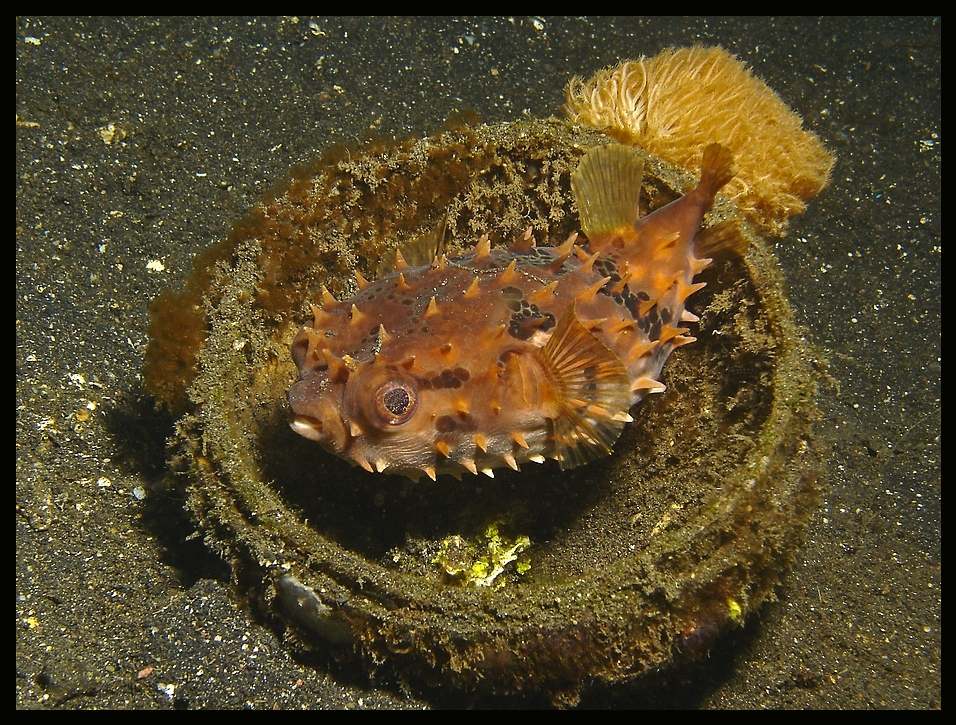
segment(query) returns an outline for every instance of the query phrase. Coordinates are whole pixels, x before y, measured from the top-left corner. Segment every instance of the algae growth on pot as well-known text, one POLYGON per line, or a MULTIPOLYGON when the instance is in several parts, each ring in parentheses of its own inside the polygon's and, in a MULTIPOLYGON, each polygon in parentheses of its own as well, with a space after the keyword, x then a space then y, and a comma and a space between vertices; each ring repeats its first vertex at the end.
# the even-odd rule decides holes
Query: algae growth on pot
MULTIPOLYGON (((590 681, 623 682, 685 654, 705 651, 712 638, 773 597, 817 497, 816 454, 810 438, 816 384, 808 350, 794 327, 771 249, 730 202, 719 199, 703 226, 730 229, 748 244, 747 255, 721 254, 699 277, 709 284, 694 300, 700 315, 698 341, 671 358, 665 371, 667 395, 643 401, 610 456, 563 473, 553 462, 480 478, 412 481, 353 468, 291 431, 286 393, 298 375, 289 349, 324 284, 339 298, 355 292, 356 273, 373 280, 383 259, 443 221, 452 256, 486 233, 495 245, 519 235, 530 225, 540 245, 561 243, 579 224, 569 180, 584 152, 609 140, 597 132, 552 119, 450 130, 419 141, 353 150, 346 159, 329 156, 300 172, 253 209, 229 239, 209 251, 186 288, 154 305, 148 381, 157 398, 182 413, 171 447, 171 464, 185 475, 188 503, 209 544, 229 560, 243 589, 298 648, 333 648, 394 670, 407 680, 499 694, 538 692, 567 703, 590 681)), ((696 175, 639 150, 644 162, 641 214, 662 207, 692 187, 696 175)))

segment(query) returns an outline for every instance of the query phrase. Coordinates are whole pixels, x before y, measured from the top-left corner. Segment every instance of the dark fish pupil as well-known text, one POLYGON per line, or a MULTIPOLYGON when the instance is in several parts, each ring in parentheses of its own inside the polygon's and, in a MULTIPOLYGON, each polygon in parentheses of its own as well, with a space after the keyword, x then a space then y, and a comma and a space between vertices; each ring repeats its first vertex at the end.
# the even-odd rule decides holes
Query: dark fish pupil
POLYGON ((396 416, 402 416, 406 411, 410 403, 410 397, 407 391, 400 387, 389 389, 383 396, 383 403, 385 408, 391 413, 396 416))

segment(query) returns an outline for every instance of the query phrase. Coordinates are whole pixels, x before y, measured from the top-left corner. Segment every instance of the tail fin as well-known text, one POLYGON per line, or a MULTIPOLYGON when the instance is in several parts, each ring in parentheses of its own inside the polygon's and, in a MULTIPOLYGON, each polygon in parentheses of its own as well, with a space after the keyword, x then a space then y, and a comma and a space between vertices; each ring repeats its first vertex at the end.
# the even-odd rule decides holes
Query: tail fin
POLYGON ((712 143, 704 148, 701 172, 701 179, 698 187, 705 192, 712 198, 716 196, 717 192, 734 177, 733 162, 733 155, 729 149, 717 143, 712 143))

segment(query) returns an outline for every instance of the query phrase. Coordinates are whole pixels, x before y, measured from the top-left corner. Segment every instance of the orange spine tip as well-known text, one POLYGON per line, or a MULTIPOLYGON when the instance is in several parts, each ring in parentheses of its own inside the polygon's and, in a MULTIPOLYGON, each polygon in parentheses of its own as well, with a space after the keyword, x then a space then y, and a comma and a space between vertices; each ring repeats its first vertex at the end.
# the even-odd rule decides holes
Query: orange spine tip
POLYGON ((477 297, 480 291, 479 280, 478 276, 475 276, 472 281, 470 285, 465 292, 463 296, 466 298, 472 298, 477 297))
POLYGON ((427 318, 439 314, 439 308, 435 297, 432 296, 425 311, 424 316, 427 318))
POLYGON ((706 287, 707 282, 702 282, 688 285, 682 279, 678 279, 678 300, 683 301, 698 291, 706 287))
POLYGON ((610 281, 611 277, 602 277, 601 279, 589 286, 576 295, 576 299, 587 301, 593 299, 602 288, 610 281))
POLYGON ((473 475, 477 475, 478 471, 474 460, 470 458, 464 458, 459 461, 460 464, 473 475))
POLYGON ((528 460, 541 464, 545 462, 546 459, 541 454, 536 454, 528 456, 528 460))
POLYGON ((579 247, 575 247, 574 250, 575 255, 582 263, 578 271, 588 274, 591 273, 595 261, 599 255, 598 251, 589 255, 586 251, 579 247))
POLYGON ((396 270, 400 271, 406 269, 408 266, 408 264, 400 250, 396 249, 395 266, 396 270))
POLYGON ((313 328, 317 330, 320 329, 324 329, 331 320, 332 316, 324 311, 322 308, 316 305, 311 305, 311 309, 313 316, 313 328))
POLYGON ((359 270, 355 270, 355 277, 357 285, 360 290, 366 288, 369 284, 367 279, 363 276, 359 270))
POLYGON ((660 333, 659 342, 662 343, 666 342, 679 335, 681 335, 689 331, 687 328, 677 328, 667 324, 662 326, 660 333))
POLYGON ((433 482, 437 480, 436 472, 436 468, 433 466, 425 466, 422 470, 433 482))
POLYGON ((308 328, 304 328, 304 333, 306 334, 307 344, 306 357, 317 360, 325 338, 319 335, 313 330, 308 328))
POLYGON ((474 443, 482 452, 487 452, 488 441, 487 437, 483 434, 478 433, 473 436, 474 443))
POLYGON ((362 324, 366 322, 369 316, 360 311, 358 307, 353 303, 351 307, 351 311, 350 320, 351 324, 356 325, 362 324))
POLYGON ((526 440, 523 434, 517 432, 513 432, 511 437, 516 444, 522 448, 527 449, 530 447, 526 440))
POLYGON ((323 307, 329 307, 334 306, 339 302, 332 294, 324 284, 321 289, 321 298, 323 307))
POLYGON ((515 239, 509 246, 510 249, 515 252, 527 252, 536 246, 536 241, 533 235, 533 231, 531 226, 528 226, 520 238, 515 239))
POLYGON ((481 473, 482 473, 490 478, 494 478, 495 477, 492 469, 487 467, 481 469, 481 473))
POLYGON ((378 341, 380 345, 386 344, 392 340, 392 335, 389 334, 384 325, 385 324, 380 324, 378 332, 378 341))
POLYGON ((575 250, 575 242, 578 236, 577 232, 572 232, 562 244, 554 248, 556 258, 555 262, 562 262, 570 256, 575 250))
POLYGON ((462 415, 467 415, 470 411, 470 406, 467 400, 457 400, 454 406, 456 412, 462 415))
POLYGON ((686 309, 682 311, 680 319, 681 322, 686 322, 695 323, 699 322, 700 318, 688 310, 686 309))
POLYGON ((519 470, 517 462, 512 453, 505 453, 502 457, 504 461, 508 466, 514 470, 519 470))
POLYGON ((343 382, 347 380, 350 372, 349 368, 344 359, 337 356, 326 348, 322 350, 328 369, 329 379, 333 382, 343 382))
POLYGON ((450 454, 450 446, 446 441, 440 440, 435 442, 435 449, 442 455, 447 458, 450 454))
POLYGON ((353 455, 353 459, 357 464, 370 473, 374 473, 375 472, 373 468, 367 459, 362 455, 357 453, 353 455))
POLYGON ((543 302, 553 297, 558 284, 558 280, 555 280, 529 294, 528 299, 532 302, 543 302))
POLYGON ((623 267, 620 271, 620 279, 612 286, 612 291, 616 293, 620 293, 624 291, 625 286, 629 285, 637 276, 637 272, 630 269, 629 265, 625 262, 623 267))
POLYGON ((498 278, 502 284, 507 284, 515 281, 518 277, 518 273, 516 269, 516 260, 512 259, 510 263, 500 274, 498 278))
POLYGON ((696 342, 697 338, 692 336, 678 335, 671 341, 674 349, 678 348, 691 343, 696 342))
POLYGON ((692 270, 695 275, 699 273, 705 269, 714 261, 710 258, 694 258, 691 263, 692 270))
POLYGON ((649 377, 640 377, 631 385, 631 391, 646 390, 651 393, 661 393, 666 390, 666 386, 661 382, 649 377))
POLYGON ((377 459, 374 465, 377 472, 382 473, 388 466, 388 462, 384 459, 377 459))
POLYGON ((476 259, 481 259, 489 255, 491 247, 489 238, 487 234, 483 234, 479 239, 476 245, 475 250, 476 259))

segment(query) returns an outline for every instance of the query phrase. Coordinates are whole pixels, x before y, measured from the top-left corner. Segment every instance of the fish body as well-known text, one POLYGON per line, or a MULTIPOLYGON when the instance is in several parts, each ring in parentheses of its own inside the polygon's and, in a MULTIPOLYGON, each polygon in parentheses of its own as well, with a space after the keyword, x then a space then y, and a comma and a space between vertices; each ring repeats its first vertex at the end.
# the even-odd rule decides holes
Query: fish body
POLYGON ((711 262, 696 249, 699 226, 718 190, 732 178, 730 153, 714 143, 705 149, 700 184, 685 196, 639 219, 638 200, 643 170, 640 157, 627 146, 613 145, 591 149, 571 178, 586 240, 574 234, 558 246, 538 246, 530 230, 507 247, 492 247, 485 236, 466 254, 451 259, 439 254, 429 265, 409 266, 399 253, 395 271, 369 283, 358 276, 360 290, 349 300, 337 301, 325 289, 310 326, 303 328, 291 346, 300 377, 289 392, 293 430, 369 471, 412 476, 484 472, 491 477, 495 468, 556 459, 566 469, 610 453, 633 408, 649 393, 664 391, 659 373, 672 350, 694 341, 683 324, 698 320, 686 307, 687 298, 704 285, 693 280, 711 262))

